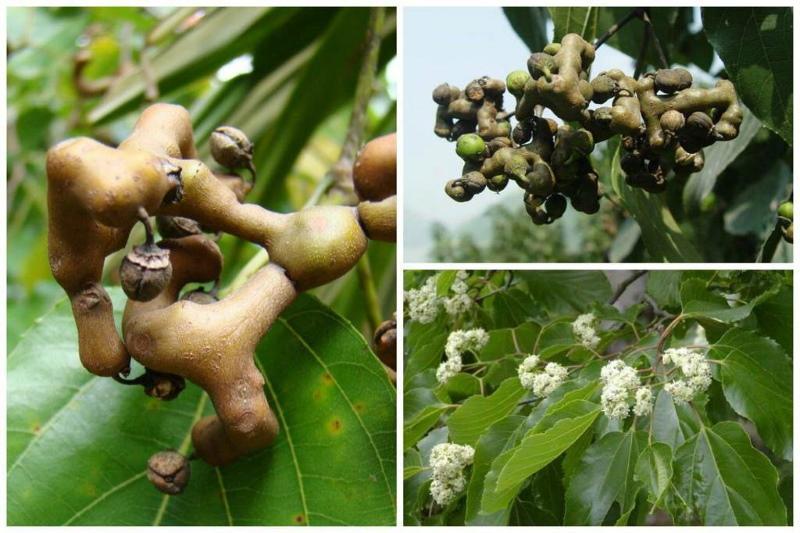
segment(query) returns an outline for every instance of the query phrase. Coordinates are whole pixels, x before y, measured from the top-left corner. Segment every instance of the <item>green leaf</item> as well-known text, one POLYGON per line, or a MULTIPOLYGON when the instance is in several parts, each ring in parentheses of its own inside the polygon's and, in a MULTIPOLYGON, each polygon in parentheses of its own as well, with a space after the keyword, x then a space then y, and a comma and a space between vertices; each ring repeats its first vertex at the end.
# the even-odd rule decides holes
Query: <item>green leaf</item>
POLYGON ((509 509, 502 509, 490 514, 480 514, 481 500, 484 490, 484 481, 494 459, 517 443, 516 437, 529 428, 526 418, 522 416, 509 416, 496 422, 479 438, 475 447, 475 454, 467 494, 465 517, 465 525, 473 526, 482 525, 504 525, 508 522, 509 509))
POLYGON ((692 278, 683 282, 681 286, 681 298, 683 313, 686 317, 701 318, 706 318, 725 323, 731 323, 743 320, 749 316, 757 304, 775 294, 774 290, 767 291, 745 304, 732 307, 726 298, 707 289, 707 283, 700 279, 692 278))
POLYGON ((425 467, 417 465, 418 466, 405 466, 403 472, 403 479, 404 481, 417 475, 420 473, 425 471, 426 469, 425 467))
POLYGON ((491 299, 491 309, 494 326, 498 328, 509 327, 515 327, 529 320, 540 313, 541 309, 536 300, 527 292, 515 287, 495 294, 491 299))
POLYGON ((680 305, 680 287, 682 272, 675 270, 656 270, 648 273, 647 278, 647 292, 656 302, 659 306, 670 308, 676 307, 680 305))
POLYGON ((776 469, 764 455, 753 447, 745 431, 735 422, 721 422, 711 427, 705 427, 677 450, 675 458, 675 487, 703 525, 711 526, 734 525, 786 525, 786 509, 777 491, 778 477, 776 469))
POLYGON ((446 411, 447 406, 439 401, 430 389, 416 388, 404 392, 404 420, 403 449, 407 450, 415 445, 438 421, 442 413, 446 411))
POLYGON ((787 460, 791 461, 793 448, 792 433, 793 418, 792 411, 792 366, 783 349, 775 342, 744 329, 734 328, 724 334, 709 352, 709 358, 720 360, 719 371, 725 397, 736 412, 754 423, 760 436, 772 451, 787 460))
POLYGON ((597 21, 599 8, 561 7, 557 8, 548 8, 554 25, 554 35, 553 42, 560 42, 564 35, 571 33, 576 33, 582 36, 586 40, 590 42, 594 39, 597 34, 597 21))
POLYGON ((666 443, 671 449, 676 449, 699 430, 691 412, 691 408, 685 405, 676 406, 670 394, 662 389, 657 395, 652 416, 653 439, 657 442, 666 443))
POLYGON ((643 240, 648 253, 653 261, 664 262, 702 262, 702 257, 690 240, 685 236, 675 220, 672 214, 660 195, 646 192, 638 188, 633 188, 626 184, 619 167, 619 147, 617 147, 612 165, 610 180, 614 191, 619 197, 623 205, 640 226, 643 240))
MULTIPOLYGON (((282 428, 272 446, 224 468, 213 468, 198 460, 192 464, 192 481, 180 497, 167 497, 156 491, 144 476, 147 458, 158 449, 179 448, 188 440, 193 423, 212 409, 209 401, 199 388, 190 384, 176 400, 166 403, 144 396, 138 387, 123 387, 111 380, 92 376, 81 367, 77 352, 77 336, 68 301, 62 301, 22 339, 8 358, 8 523, 14 525, 188 525, 271 524, 393 524, 395 520, 395 391, 363 338, 350 324, 309 296, 302 296, 281 317, 257 349, 257 362, 265 374, 267 396, 282 428)), ((110 291, 118 319, 124 306, 124 294, 118 288, 110 291)))
POLYGON ((792 179, 792 171, 789 165, 781 160, 776 160, 773 164, 766 168, 762 178, 744 188, 733 200, 731 205, 726 211, 723 217, 726 231, 733 235, 742 235, 753 234, 759 236, 767 235, 775 226, 777 219, 777 206, 790 195, 792 179))
POLYGON ((611 295, 611 287, 605 275, 601 271, 578 270, 540 270, 532 271, 517 272, 518 276, 524 279, 527 283, 530 295, 543 307, 553 313, 567 313, 585 311, 593 302, 607 300, 611 295))
POLYGON ((503 7, 503 12, 514 30, 531 52, 541 51, 548 43, 547 30, 547 24, 548 16, 547 9, 543 7, 503 7))
POLYGON ((764 332, 767 336, 778 342, 788 354, 792 352, 793 318, 793 313, 792 288, 783 286, 778 294, 764 301, 755 307, 754 312, 757 318, 760 330, 764 332))
POLYGON ((474 396, 470 398, 454 411, 447 421, 450 436, 453 442, 461 444, 468 444, 474 446, 483 432, 496 421, 506 417, 516 408, 519 401, 526 391, 522 387, 517 377, 506 379, 497 390, 488 397, 480 396, 474 396))
POLYGON ((509 328, 495 329, 488 331, 489 336, 489 340, 482 350, 477 355, 478 359, 482 361, 493 361, 520 351, 524 353, 532 348, 537 337, 541 329, 539 325, 533 322, 528 322, 513 328, 509 328))
POLYGON ((739 128, 738 137, 729 141, 716 143, 703 149, 705 162, 701 171, 690 175, 683 190, 683 206, 688 214, 695 215, 700 212, 702 201, 715 187, 719 175, 744 151, 761 128, 761 123, 746 107, 742 105, 743 120, 739 128))
POLYGON ((626 515, 632 510, 641 486, 634 478, 636 462, 642 449, 646 446, 647 437, 645 433, 628 431, 607 433, 587 449, 578 468, 572 478, 566 493, 565 525, 602 525, 605 518, 615 501, 619 504, 621 514, 626 515))
POLYGON ((407 356, 404 372, 404 379, 406 383, 417 374, 427 369, 436 367, 442 359, 447 338, 449 334, 438 321, 428 324, 420 324, 416 322, 411 322, 406 326, 407 334, 405 344, 405 349, 407 356))
POLYGON ((557 417, 553 416, 546 425, 546 429, 540 433, 536 427, 528 432, 520 444, 514 448, 505 452, 494 461, 485 481, 485 488, 482 501, 483 512, 495 512, 507 506, 517 493, 525 480, 559 456, 578 440, 593 423, 601 411, 597 405, 581 400, 576 400, 561 408, 569 415, 550 424, 557 417))
POLYGON ((649 493, 649 502, 655 506, 659 506, 667 490, 670 486, 673 474, 672 461, 672 448, 664 443, 654 442, 644 449, 639 456, 636 464, 635 479, 643 484, 649 493))
POLYGON ((704 30, 709 40, 723 62, 729 77, 736 87, 738 95, 747 106, 764 124, 777 133, 791 146, 793 142, 792 133, 792 98, 793 88, 792 71, 793 51, 792 44, 792 7, 759 7, 742 8, 702 8, 704 30))
MULTIPOLYGON (((185 32, 175 43, 161 50, 149 62, 153 80, 157 80, 160 92, 166 93, 210 73, 230 60, 245 52, 266 34, 286 24, 299 9, 292 8, 243 7, 217 10, 190 31, 185 32)), ((146 79, 139 68, 119 80, 89 114, 89 122, 96 123, 106 121, 134 107, 143 100, 146 86, 146 79)))

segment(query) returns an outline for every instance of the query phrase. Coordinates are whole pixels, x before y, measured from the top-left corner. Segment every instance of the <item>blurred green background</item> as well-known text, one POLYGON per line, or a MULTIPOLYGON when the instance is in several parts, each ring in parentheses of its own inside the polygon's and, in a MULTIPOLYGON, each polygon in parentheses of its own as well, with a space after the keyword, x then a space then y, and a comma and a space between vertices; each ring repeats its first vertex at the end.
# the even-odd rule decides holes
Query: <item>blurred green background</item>
MULTIPOLYGON (((151 100, 181 104, 191 111, 200 158, 211 164, 207 140, 213 128, 225 124, 243 129, 255 144, 258 181, 247 200, 281 212, 300 209, 338 157, 348 124, 370 14, 368 8, 170 8, 166 7, 18 8, 7 9, 8 116, 7 175, 8 274, 7 327, 9 352, 30 325, 64 295, 50 274, 47 256, 47 217, 45 155, 49 146, 69 137, 87 135, 114 146, 128 135, 139 113, 151 100), (89 58, 83 67, 76 67, 78 56, 89 58), (111 85, 93 95, 91 89, 111 85)), ((387 9, 379 60, 379 75, 369 107, 366 139, 396 130, 396 20, 394 10, 387 9)), ((368 337, 372 336, 356 269, 344 277, 314 292, 321 300, 349 319, 368 337)), ((383 316, 388 317, 395 308, 395 245, 371 242, 368 257, 383 316)), ((226 235, 220 242, 226 261, 222 287, 259 248, 226 235)), ((111 283, 124 250, 107 259, 107 283, 111 283)), ((349 192, 333 190, 322 203, 347 203, 349 192)), ((141 239, 135 230, 130 240, 141 239)))

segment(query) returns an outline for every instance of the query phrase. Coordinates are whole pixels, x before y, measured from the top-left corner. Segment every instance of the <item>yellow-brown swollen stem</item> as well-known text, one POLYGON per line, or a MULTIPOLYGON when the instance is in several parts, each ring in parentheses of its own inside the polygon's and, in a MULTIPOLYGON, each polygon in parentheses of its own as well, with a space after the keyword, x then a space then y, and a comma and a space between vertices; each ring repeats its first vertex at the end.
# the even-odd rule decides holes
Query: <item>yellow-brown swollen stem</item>
POLYGON ((132 307, 126 314, 124 322, 125 340, 133 357, 148 368, 161 372, 182 375, 202 388, 209 394, 217 414, 201 419, 193 428, 192 439, 197 455, 212 466, 226 465, 244 455, 266 447, 273 441, 278 431, 278 423, 267 402, 264 392, 264 380, 254 362, 254 352, 257 344, 284 309, 296 298, 297 290, 279 266, 270 264, 260 270, 238 289, 219 302, 202 305, 183 300, 157 308, 153 302, 167 303, 160 298, 146 303, 131 302, 132 307))
POLYGON ((359 203, 357 208, 360 221, 368 238, 374 240, 392 242, 396 242, 396 230, 397 206, 396 197, 394 195, 376 202, 370 201, 366 201, 359 203))
POLYGON ((589 117, 586 109, 593 94, 592 86, 582 75, 588 71, 595 57, 594 47, 577 34, 571 33, 563 37, 558 52, 554 55, 542 54, 541 59, 537 56, 529 67, 531 79, 526 82, 523 95, 518 104, 516 112, 518 120, 526 120, 530 118, 536 105, 543 105, 549 108, 560 118, 566 121, 586 121, 589 117))
POLYGON ((392 133, 373 139, 362 148, 353 167, 353 178, 355 190, 360 200, 373 201, 379 201, 396 194, 396 171, 397 153, 396 134, 392 133))
POLYGON ((641 111, 637 94, 638 84, 635 79, 626 75, 620 70, 612 69, 599 75, 592 83, 592 87, 604 87, 613 86, 613 90, 600 92, 595 89, 593 100, 597 103, 603 103, 613 96, 613 102, 610 112, 610 122, 609 127, 612 133, 627 135, 634 135, 639 132, 641 125, 641 111))
POLYGON ((714 88, 706 89, 696 88, 685 89, 670 95, 656 95, 655 75, 646 75, 639 80, 637 92, 647 133, 647 141, 650 147, 656 149, 663 147, 669 138, 661 126, 661 116, 671 110, 680 111, 686 118, 696 112, 706 112, 714 108, 721 113, 712 128, 720 140, 729 140, 736 137, 742 120, 742 113, 733 84, 727 80, 719 80, 714 88))

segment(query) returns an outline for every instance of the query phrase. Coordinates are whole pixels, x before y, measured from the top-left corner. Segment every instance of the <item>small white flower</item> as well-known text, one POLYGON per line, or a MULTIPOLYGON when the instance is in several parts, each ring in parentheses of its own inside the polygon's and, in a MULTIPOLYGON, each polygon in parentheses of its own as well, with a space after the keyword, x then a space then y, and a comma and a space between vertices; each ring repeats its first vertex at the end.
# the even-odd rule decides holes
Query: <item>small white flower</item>
POLYGON ((594 350, 600 342, 600 338, 596 333, 595 327, 596 317, 591 313, 578 315, 572 325, 572 331, 579 343, 588 348, 594 350))
POLYGON ((647 387, 641 387, 636 390, 635 397, 635 404, 633 408, 634 414, 638 416, 645 416, 651 414, 653 407, 653 395, 651 389, 647 387))
POLYGON ((679 404, 684 404, 690 402, 698 391, 693 386, 682 379, 678 379, 667 383, 664 386, 664 390, 671 394, 675 402, 679 404))
POLYGON ((545 397, 550 394, 562 384, 568 375, 568 371, 565 367, 553 362, 547 363, 543 372, 533 372, 540 361, 538 355, 530 355, 518 366, 518 374, 522 387, 531 391, 538 397, 545 397))
POLYGON ((438 315, 441 304, 441 300, 436 293, 436 283, 438 275, 435 275, 428 278, 422 286, 417 289, 410 289, 404 293, 404 299, 406 303, 410 320, 425 324, 433 322, 438 315))
POLYGON ((439 383, 443 384, 460 372, 462 369, 462 360, 460 356, 456 355, 456 356, 448 358, 439 365, 436 372, 436 378, 439 383))
POLYGON ((475 450, 470 445, 461 445, 450 443, 441 443, 432 448, 429 458, 429 463, 432 469, 432 482, 430 488, 430 492, 434 500, 440 505, 444 506, 454 501, 457 497, 466 487, 466 479, 463 472, 464 468, 473 463, 475 450))
POLYGON ((632 390, 639 388, 640 381, 635 369, 629 366, 622 360, 614 360, 605 365, 601 370, 601 380, 604 384, 601 394, 601 408, 606 416, 613 419, 624 419, 630 414, 629 398, 632 390))
POLYGON ((446 312, 452 316, 457 316, 466 312, 473 306, 474 302, 467 294, 469 287, 465 280, 470 276, 467 272, 462 270, 457 272, 454 280, 449 290, 455 295, 443 299, 443 304, 446 312))
POLYGON ((662 355, 662 361, 666 364, 673 364, 679 369, 685 379, 679 379, 665 385, 665 390, 671 393, 674 399, 679 403, 689 402, 697 393, 705 391, 711 384, 712 380, 711 367, 702 352, 688 348, 668 348, 662 355))
POLYGON ((476 353, 480 351, 489 340, 489 334, 480 328, 471 330, 458 330, 450 333, 445 346, 445 351, 446 359, 441 363, 437 369, 436 374, 437 381, 443 384, 462 370, 462 354, 469 351, 476 353))
POLYGON ((457 330, 450 333, 447 340, 445 348, 445 354, 449 357, 462 354, 469 351, 475 353, 479 352, 488 342, 489 336, 487 332, 481 328, 469 330, 457 330))

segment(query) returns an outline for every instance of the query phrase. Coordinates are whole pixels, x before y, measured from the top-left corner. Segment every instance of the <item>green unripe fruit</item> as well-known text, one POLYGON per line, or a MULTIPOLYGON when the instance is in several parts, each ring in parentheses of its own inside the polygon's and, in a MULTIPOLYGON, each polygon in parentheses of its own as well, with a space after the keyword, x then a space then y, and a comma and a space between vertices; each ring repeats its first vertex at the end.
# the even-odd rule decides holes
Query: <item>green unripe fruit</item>
POLYGON ((552 42, 554 43, 549 43, 544 47, 543 52, 546 54, 551 55, 555 55, 559 52, 561 48, 561 44, 560 43, 552 42))
POLYGON ((556 68, 556 64, 552 56, 544 53, 534 53, 529 57, 527 64, 528 69, 533 79, 537 79, 543 76, 547 79, 549 79, 551 75, 551 71, 556 68))
POLYGON ((522 70, 519 70, 509 73, 506 79, 506 84, 510 93, 516 96, 522 95, 526 83, 531 77, 529 73, 522 70))
POLYGON ((779 206, 778 211, 778 215, 782 217, 786 218, 793 221, 793 202, 784 202, 779 206))
POLYGON ((709 213, 713 211, 716 207, 717 202, 717 198, 713 191, 702 198, 700 205, 700 211, 703 213, 709 213))
POLYGON ((456 152, 463 160, 477 160, 483 153, 486 145, 484 140, 478 135, 473 133, 469 133, 460 136, 457 141, 456 152))
POLYGON ((493 176, 487 180, 487 188, 494 192, 499 192, 503 190, 507 186, 509 179, 505 174, 500 174, 493 176))

